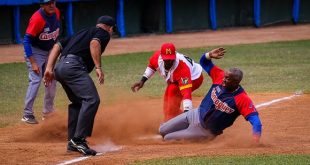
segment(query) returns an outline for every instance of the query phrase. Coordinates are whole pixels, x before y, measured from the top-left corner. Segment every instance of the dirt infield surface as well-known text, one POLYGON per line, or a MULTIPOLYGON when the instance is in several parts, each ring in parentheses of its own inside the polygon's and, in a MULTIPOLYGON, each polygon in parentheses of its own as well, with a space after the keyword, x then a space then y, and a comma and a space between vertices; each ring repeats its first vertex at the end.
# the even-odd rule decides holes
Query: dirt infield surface
MULTIPOLYGON (((233 126, 225 130, 224 134, 210 142, 164 142, 160 139, 141 139, 139 138, 151 135, 155 135, 161 120, 161 99, 156 99, 142 100, 142 98, 135 100, 128 100, 121 102, 117 105, 100 108, 96 119, 93 137, 89 139, 90 144, 100 151, 110 151, 116 149, 121 149, 114 151, 79 162, 79 164, 126 164, 138 160, 142 160, 154 158, 164 158, 178 156, 227 155, 246 155, 269 154, 310 154, 310 122, 309 117, 310 95, 305 94, 282 102, 271 105, 267 107, 258 109, 260 114, 263 125, 263 133, 260 145, 253 145, 251 135, 251 125, 240 116, 233 126), (130 106, 126 103, 130 102, 130 106)), ((0 129, 0 144, 2 153, 0 160, 1 164, 57 164, 80 157, 79 153, 66 153, 66 118, 64 114, 59 114, 55 117, 45 122, 41 121, 39 125, 31 125, 19 124, 15 126, 0 129)), ((285 97, 289 94, 258 94, 250 95, 253 99, 256 105, 275 99, 285 97)), ((194 98, 196 106, 202 98, 194 98)))
MULTIPOLYGON (((252 144, 251 125, 240 116, 233 126, 225 130, 224 134, 209 142, 164 142, 160 139, 140 138, 157 135, 158 127, 162 120, 162 99, 156 99, 140 98, 131 94, 123 94, 116 105, 101 106, 96 119, 93 137, 89 139, 90 145, 95 147, 99 151, 103 152, 110 151, 103 155, 89 158, 76 164, 126 164, 138 160, 179 156, 224 155, 246 155, 269 154, 310 154, 310 122, 309 118, 310 108, 310 94, 305 94, 264 107, 258 109, 260 114, 263 126, 263 133, 260 145, 252 144)), ((57 114, 45 121, 40 121, 39 125, 28 125, 21 123, 4 128, 0 128, 0 145, 1 151, 0 164, 57 164, 80 157, 80 153, 66 153, 66 114, 57 114)), ((224 30, 170 35, 148 36, 120 39, 112 39, 106 53, 110 55, 122 53, 141 51, 151 51, 159 48, 162 42, 169 41, 175 43, 178 48, 247 43, 252 43, 288 40, 310 39, 310 25, 297 25, 299 26, 271 27, 257 29, 253 28, 224 30)), ((22 54, 22 46, 11 45, 0 46, 0 59, 1 63, 23 61, 22 54)), ((289 93, 253 93, 249 95, 256 105, 280 98, 293 95, 289 93)), ((194 103, 196 107, 202 98, 194 98, 194 103)))

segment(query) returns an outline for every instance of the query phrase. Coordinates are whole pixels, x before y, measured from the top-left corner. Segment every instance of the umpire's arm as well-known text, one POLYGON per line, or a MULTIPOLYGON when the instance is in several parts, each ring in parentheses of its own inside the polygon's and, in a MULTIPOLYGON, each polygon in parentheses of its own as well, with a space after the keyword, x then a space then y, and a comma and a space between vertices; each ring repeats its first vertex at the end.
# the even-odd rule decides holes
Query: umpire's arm
POLYGON ((90 43, 90 50, 92 58, 94 62, 96 70, 98 68, 101 68, 101 47, 100 43, 97 39, 93 39, 90 43))
POLYGON ((95 68, 99 83, 99 84, 103 84, 104 82, 104 75, 102 71, 101 64, 101 46, 100 42, 96 39, 93 39, 90 43, 90 50, 93 61, 95 65, 95 68))

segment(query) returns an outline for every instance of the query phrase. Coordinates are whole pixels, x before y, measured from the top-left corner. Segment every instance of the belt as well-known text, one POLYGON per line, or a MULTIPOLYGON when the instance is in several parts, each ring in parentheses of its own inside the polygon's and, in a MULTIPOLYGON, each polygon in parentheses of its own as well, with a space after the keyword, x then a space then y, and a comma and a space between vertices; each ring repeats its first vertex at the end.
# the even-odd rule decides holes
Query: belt
POLYGON ((72 54, 66 54, 68 55, 64 55, 60 57, 60 61, 61 61, 67 58, 74 59, 78 61, 83 65, 85 65, 85 63, 82 57, 72 54))
POLYGON ((72 54, 68 54, 63 57, 65 58, 73 58, 81 60, 83 60, 82 57, 72 54))
POLYGON ((84 61, 82 57, 72 54, 66 54, 68 55, 61 56, 60 59, 70 58, 75 59, 79 61, 84 63, 84 61))

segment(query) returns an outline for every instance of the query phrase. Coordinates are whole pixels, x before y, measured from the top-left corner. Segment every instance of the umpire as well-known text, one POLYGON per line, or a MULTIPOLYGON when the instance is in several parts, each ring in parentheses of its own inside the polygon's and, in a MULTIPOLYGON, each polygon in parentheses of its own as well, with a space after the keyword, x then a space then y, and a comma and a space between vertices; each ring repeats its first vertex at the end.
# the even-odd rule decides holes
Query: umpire
POLYGON ((96 26, 81 30, 73 36, 60 41, 54 45, 49 57, 48 62, 44 76, 44 82, 47 87, 55 76, 55 79, 60 82, 68 97, 71 102, 68 107, 68 142, 67 151, 78 151, 85 155, 96 155, 96 151, 88 147, 86 137, 90 137, 92 133, 95 116, 99 106, 100 100, 97 90, 93 81, 89 74, 95 66, 95 69, 99 84, 104 84, 104 74, 101 65, 101 55, 104 51, 116 26, 114 19, 109 16, 102 16, 98 18, 96 26), (61 53, 59 60, 54 69, 54 75, 53 72, 53 68, 60 53, 61 53))

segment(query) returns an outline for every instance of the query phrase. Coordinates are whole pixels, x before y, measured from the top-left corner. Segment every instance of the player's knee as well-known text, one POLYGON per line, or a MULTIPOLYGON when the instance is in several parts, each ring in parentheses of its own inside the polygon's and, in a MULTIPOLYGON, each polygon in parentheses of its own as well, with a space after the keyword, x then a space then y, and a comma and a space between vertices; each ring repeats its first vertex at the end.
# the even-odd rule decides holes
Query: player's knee
POLYGON ((159 133, 163 138, 167 133, 167 129, 166 129, 164 124, 162 124, 159 128, 159 133))
POLYGON ((169 134, 168 134, 163 137, 164 141, 178 140, 180 139, 174 137, 173 135, 169 134))
POLYGON ((95 98, 94 99, 94 104, 99 106, 100 102, 100 97, 99 96, 95 98))
POLYGON ((97 95, 93 96, 90 100, 90 102, 92 105, 99 106, 100 102, 100 97, 97 95))

